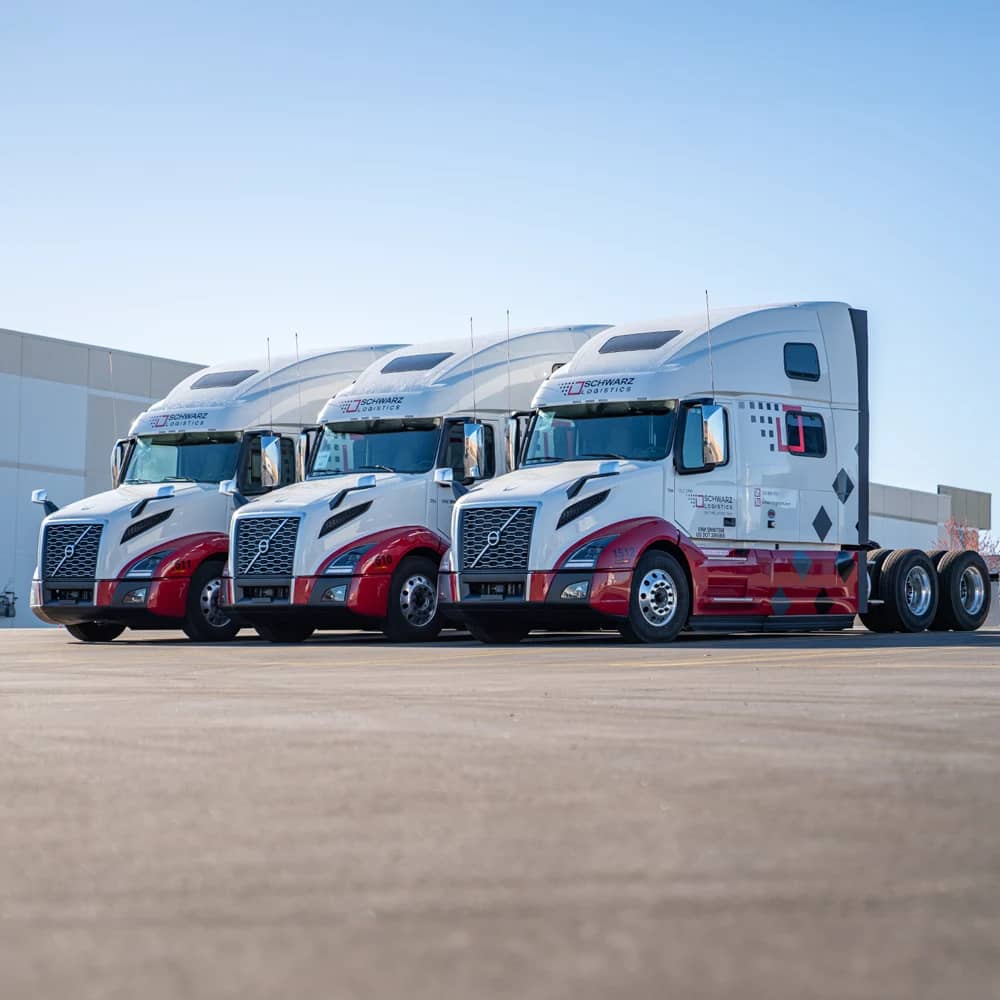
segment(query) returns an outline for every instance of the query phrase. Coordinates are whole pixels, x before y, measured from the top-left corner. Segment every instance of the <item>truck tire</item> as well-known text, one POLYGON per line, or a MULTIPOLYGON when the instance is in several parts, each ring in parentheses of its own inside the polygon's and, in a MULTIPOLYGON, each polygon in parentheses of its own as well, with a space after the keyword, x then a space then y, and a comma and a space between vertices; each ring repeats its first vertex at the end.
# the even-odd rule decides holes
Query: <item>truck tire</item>
POLYGON ((943 556, 947 554, 948 550, 932 550, 927 553, 933 564, 937 568, 943 556))
POLYGON ((70 635, 82 642, 110 642, 117 638, 125 630, 125 626, 119 624, 102 622, 85 622, 65 626, 70 635))
POLYGON ((622 636, 629 642, 660 643, 672 641, 686 624, 690 613, 691 596, 686 574, 677 560, 668 553, 654 550, 646 552, 641 558, 633 574, 628 619, 620 628, 622 636))
POLYGON ((518 643, 526 637, 531 630, 527 627, 513 624, 497 625, 468 624, 467 628, 472 637, 483 643, 491 645, 510 645, 518 643))
POLYGON ((990 611, 991 597, 991 587, 988 569, 984 560, 978 553, 966 550, 946 553, 938 565, 939 599, 938 610, 931 627, 935 631, 949 630, 970 631, 978 629, 985 621, 990 611))
POLYGON ((414 555, 402 560, 392 576, 388 601, 387 616, 381 629, 388 639, 395 642, 413 642, 433 640, 441 630, 442 623, 437 606, 437 582, 438 566, 429 557, 414 555))
POLYGON ((219 560, 203 562, 192 576, 189 585, 185 617, 181 627, 190 640, 200 642, 229 641, 235 637, 240 627, 235 621, 220 610, 219 601, 221 590, 221 575, 224 564, 219 560))
MULTIPOLYGON (((883 599, 880 591, 882 571, 885 562, 894 550, 890 549, 880 548, 869 553, 867 561, 867 570, 869 585, 869 598, 883 599)), ((869 631, 880 633, 892 632, 896 629, 892 617, 888 612, 886 604, 869 606, 868 611, 858 616, 869 631)))
POLYGON ((923 631, 932 624, 938 608, 939 592, 937 573, 932 562, 926 553, 913 549, 901 549, 893 552, 883 565, 880 584, 880 591, 885 603, 882 607, 894 630, 912 633, 923 631))
POLYGON ((300 643, 309 638, 315 630, 313 626, 299 622, 289 621, 275 621, 273 622, 256 624, 255 628, 260 638, 273 643, 300 643))

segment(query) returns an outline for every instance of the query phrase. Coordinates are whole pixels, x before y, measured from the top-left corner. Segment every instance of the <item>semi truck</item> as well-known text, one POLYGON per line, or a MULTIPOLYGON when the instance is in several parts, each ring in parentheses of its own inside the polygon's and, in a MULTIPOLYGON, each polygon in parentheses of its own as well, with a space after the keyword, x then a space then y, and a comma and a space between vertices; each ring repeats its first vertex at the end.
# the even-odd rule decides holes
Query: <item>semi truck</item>
POLYGON ((58 508, 42 488, 31 495, 46 511, 39 533, 38 560, 31 588, 31 609, 43 622, 64 625, 73 637, 86 642, 114 640, 127 628, 182 629, 192 640, 213 641, 231 639, 241 626, 221 610, 219 596, 221 573, 227 555, 229 519, 235 504, 261 496, 297 478, 296 450, 299 432, 329 395, 352 381, 374 359, 399 346, 386 344, 316 353, 297 359, 220 364, 195 372, 135 419, 127 437, 115 443, 112 456, 112 490, 58 508), (219 493, 220 481, 235 483, 227 496, 219 493))
POLYGON ((308 469, 304 480, 236 511, 230 525, 230 560, 225 581, 225 612, 255 627, 263 638, 285 642, 303 641, 317 629, 361 628, 381 631, 393 641, 433 639, 441 627, 436 601, 438 564, 446 548, 455 495, 473 493, 513 467, 505 434, 510 413, 528 406, 538 385, 606 324, 541 328, 423 344, 396 351, 377 360, 351 386, 332 397, 319 415, 319 426, 303 436, 308 469))
POLYGON ((989 613, 990 575, 976 552, 932 553, 879 549, 869 536, 869 409, 867 312, 839 302, 802 302, 787 305, 727 310, 609 329, 586 341, 570 362, 540 386, 517 471, 482 483, 453 506, 450 547, 442 559, 438 597, 440 609, 485 642, 517 642, 533 629, 613 628, 636 642, 669 642, 683 629, 737 631, 831 630, 852 627, 856 616, 873 632, 979 628, 989 613))

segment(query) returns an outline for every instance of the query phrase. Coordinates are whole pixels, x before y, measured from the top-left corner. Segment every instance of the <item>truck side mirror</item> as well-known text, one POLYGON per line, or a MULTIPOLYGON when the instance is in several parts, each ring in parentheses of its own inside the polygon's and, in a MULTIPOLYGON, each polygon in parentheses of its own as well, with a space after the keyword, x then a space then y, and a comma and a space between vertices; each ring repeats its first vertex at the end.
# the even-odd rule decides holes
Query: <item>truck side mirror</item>
POLYGON ((44 489, 37 489, 32 491, 31 498, 31 502, 42 505, 46 516, 58 511, 58 506, 48 499, 47 491, 44 489))
POLYGON ((485 464, 486 450, 485 430, 482 424, 476 423, 465 423, 464 428, 463 471, 465 479, 479 479, 482 475, 482 470, 485 464))
POLYGON ((517 469, 521 443, 521 424, 519 418, 512 416, 505 421, 505 450, 507 471, 512 471, 517 469))
POLYGON ((113 489, 121 485, 121 478, 124 471, 125 463, 128 451, 131 444, 131 439, 118 439, 113 447, 111 455, 111 476, 113 489))
POLYGON ((450 487, 454 479, 454 474, 452 468, 438 468, 434 470, 434 482, 443 487, 450 487))
POLYGON ((235 507, 238 508, 248 503, 248 499, 239 492, 237 479, 220 481, 218 489, 220 493, 232 497, 235 507))
POLYGON ((265 489, 273 489, 281 484, 281 437, 272 435, 261 435, 261 486, 265 489))
POLYGON ((317 427, 304 428, 299 434, 296 443, 296 476, 298 481, 304 481, 307 475, 310 463, 321 429, 317 427))

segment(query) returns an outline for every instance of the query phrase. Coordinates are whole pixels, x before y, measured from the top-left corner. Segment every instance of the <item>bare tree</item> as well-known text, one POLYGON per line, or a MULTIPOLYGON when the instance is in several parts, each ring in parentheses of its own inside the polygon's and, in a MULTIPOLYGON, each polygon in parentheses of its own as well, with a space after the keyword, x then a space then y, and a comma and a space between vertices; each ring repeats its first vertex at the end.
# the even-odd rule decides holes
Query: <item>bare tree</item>
POLYGON ((992 572, 1000 570, 1000 540, 987 533, 975 528, 953 516, 945 524, 936 544, 936 548, 950 551, 967 549, 978 552, 984 559, 992 572))

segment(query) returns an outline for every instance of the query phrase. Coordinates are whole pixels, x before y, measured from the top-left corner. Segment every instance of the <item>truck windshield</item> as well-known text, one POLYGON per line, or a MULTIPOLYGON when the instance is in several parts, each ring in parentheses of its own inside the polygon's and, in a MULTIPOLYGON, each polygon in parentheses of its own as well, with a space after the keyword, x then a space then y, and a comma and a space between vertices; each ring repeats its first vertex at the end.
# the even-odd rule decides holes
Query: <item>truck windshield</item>
POLYGON ((240 435, 236 433, 180 433, 136 438, 123 480, 127 484, 181 482, 185 481, 215 483, 232 478, 235 474, 240 446, 240 435))
POLYGON ((310 469, 310 478, 360 471, 384 471, 406 473, 426 473, 434 466, 439 444, 441 422, 437 420, 404 421, 398 420, 379 420, 326 425, 310 469))
POLYGON ((529 465, 589 458, 618 458, 645 461, 661 460, 669 453, 673 431, 676 400, 635 403, 588 403, 541 409, 533 421, 523 464, 529 465))

